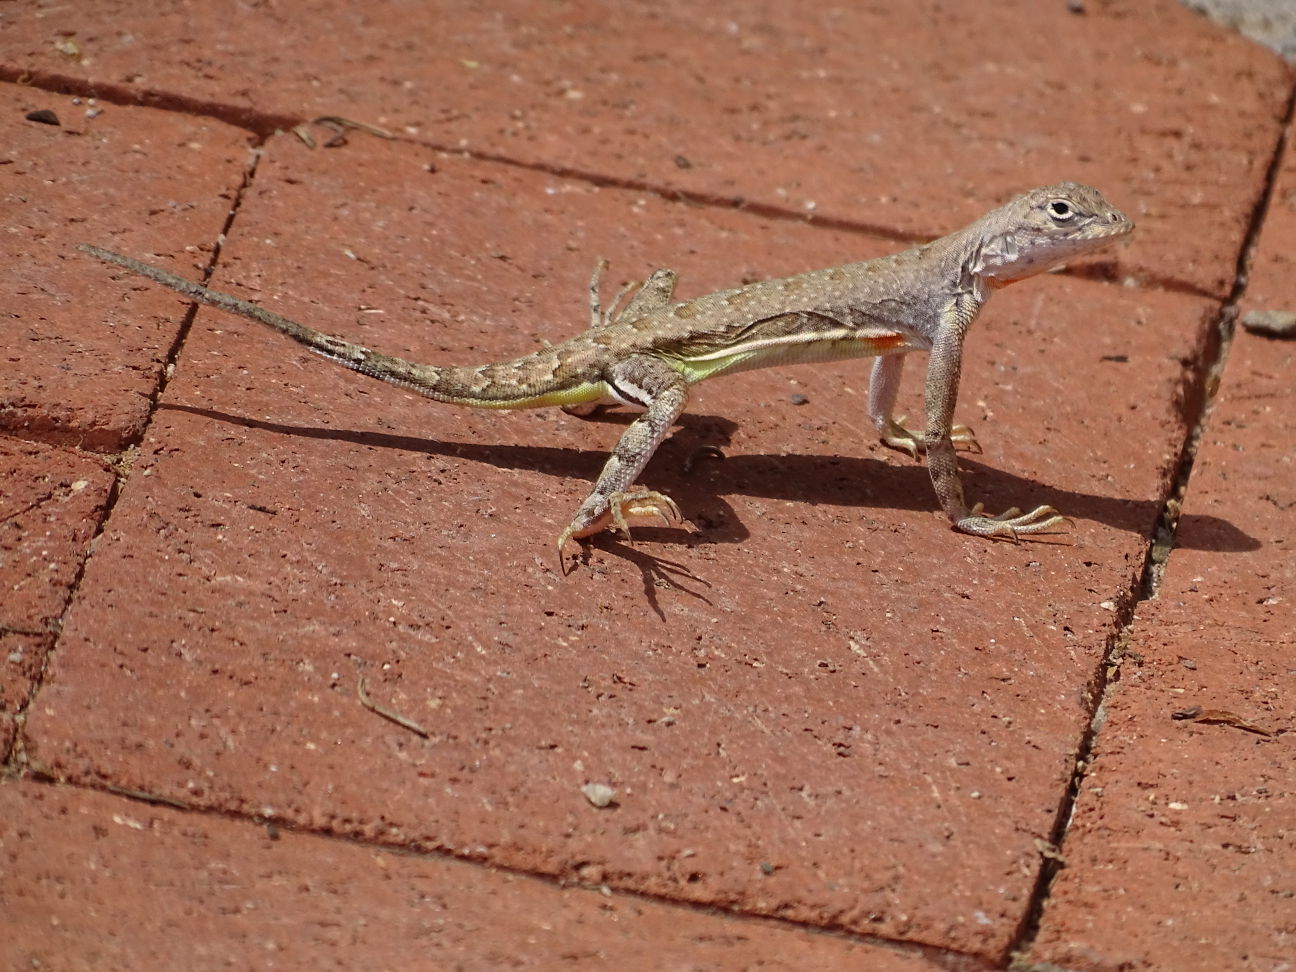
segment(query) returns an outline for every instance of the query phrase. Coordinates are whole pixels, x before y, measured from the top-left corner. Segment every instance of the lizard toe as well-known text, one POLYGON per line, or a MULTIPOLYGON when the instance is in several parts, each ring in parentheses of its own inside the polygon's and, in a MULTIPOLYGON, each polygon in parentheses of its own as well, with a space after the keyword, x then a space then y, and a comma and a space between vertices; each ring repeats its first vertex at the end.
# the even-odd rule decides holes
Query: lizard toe
POLYGON ((909 429, 903 425, 905 417, 901 415, 898 419, 891 421, 881 433, 881 441, 888 447, 907 453, 916 460, 919 454, 927 451, 922 434, 909 429))
POLYGON ((987 515, 983 513, 983 504, 977 503, 966 516, 958 520, 954 525, 959 531, 979 536, 1017 541, 1020 536, 1056 532, 1063 532, 1057 528, 1071 522, 1051 506, 1042 505, 1024 514, 1016 506, 998 515, 987 515))
POLYGON ((630 539, 629 520, 658 521, 668 527, 677 526, 683 522, 683 517, 676 503, 668 495, 637 486, 614 494, 609 498, 611 518, 615 526, 626 538, 630 539))

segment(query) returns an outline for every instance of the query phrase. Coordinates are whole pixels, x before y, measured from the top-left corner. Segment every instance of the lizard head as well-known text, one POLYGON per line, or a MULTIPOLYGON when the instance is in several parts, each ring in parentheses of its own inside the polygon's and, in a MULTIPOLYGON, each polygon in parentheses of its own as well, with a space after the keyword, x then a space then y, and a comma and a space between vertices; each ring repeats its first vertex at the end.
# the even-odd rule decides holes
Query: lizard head
POLYGON ((1001 286, 1053 268, 1075 257, 1089 253, 1131 233, 1135 225, 1121 211, 1112 206, 1098 190, 1078 183, 1065 182, 1031 190, 981 218, 969 228, 979 240, 968 269, 986 280, 992 286, 1001 286))

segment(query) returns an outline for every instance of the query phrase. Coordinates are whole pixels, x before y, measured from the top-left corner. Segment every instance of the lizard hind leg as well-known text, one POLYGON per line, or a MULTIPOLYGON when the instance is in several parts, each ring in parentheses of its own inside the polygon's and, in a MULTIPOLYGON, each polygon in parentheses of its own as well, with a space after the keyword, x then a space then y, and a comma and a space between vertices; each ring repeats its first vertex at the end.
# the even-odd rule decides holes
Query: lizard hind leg
MULTIPOLYGON (((631 281, 624 284, 605 309, 601 304, 600 289, 602 273, 609 268, 608 260, 602 259, 597 262, 590 281, 589 298, 591 317, 591 330, 606 327, 624 320, 635 320, 655 310, 669 306, 673 299, 677 276, 673 269, 657 268, 644 283, 631 281), (622 309, 617 311, 622 301, 635 287, 639 288, 622 309)), ((598 411, 607 402, 590 402, 560 406, 565 413, 578 417, 586 417, 598 411)))
POLYGON ((678 506, 664 494, 633 484, 687 403, 688 391, 685 379, 663 361, 646 355, 635 355, 613 365, 605 379, 624 398, 644 406, 645 412, 632 422, 614 448, 590 493, 558 540, 559 554, 569 540, 587 537, 611 526, 629 536, 630 521, 655 520, 674 526, 684 521, 678 506))
MULTIPOLYGON (((677 278, 676 271, 666 268, 656 268, 615 317, 610 317, 610 323, 635 320, 667 307, 673 302, 677 278)), ((613 312, 622 295, 618 295, 609 311, 609 315, 613 312)), ((622 294, 632 289, 634 285, 628 285, 622 294)))
POLYGON ((591 318, 591 330, 618 323, 623 320, 633 320, 670 305, 673 299, 677 278, 676 272, 667 268, 656 268, 644 282, 630 281, 623 283, 605 309, 601 303, 601 277, 611 264, 605 259, 600 259, 593 270, 589 286, 589 303, 591 318), (632 291, 636 291, 621 311, 617 311, 624 298, 632 291))

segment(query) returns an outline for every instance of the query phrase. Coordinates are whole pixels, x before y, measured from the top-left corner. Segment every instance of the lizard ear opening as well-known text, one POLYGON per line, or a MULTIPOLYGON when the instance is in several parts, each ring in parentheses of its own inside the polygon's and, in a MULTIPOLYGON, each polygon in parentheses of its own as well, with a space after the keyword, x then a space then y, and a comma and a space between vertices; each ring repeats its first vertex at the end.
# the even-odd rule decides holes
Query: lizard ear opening
POLYGON ((1015 239, 1009 235, 1000 235, 991 238, 983 243, 974 254, 969 268, 973 274, 991 276, 1004 267, 1015 262, 1020 253, 1015 239))

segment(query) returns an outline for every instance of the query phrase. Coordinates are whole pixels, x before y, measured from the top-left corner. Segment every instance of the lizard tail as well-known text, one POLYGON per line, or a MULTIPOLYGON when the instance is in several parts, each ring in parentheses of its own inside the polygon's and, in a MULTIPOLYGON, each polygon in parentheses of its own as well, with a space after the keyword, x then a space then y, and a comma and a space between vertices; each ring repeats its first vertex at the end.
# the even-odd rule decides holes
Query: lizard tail
POLYGON ((353 371, 442 402, 485 408, 519 408, 580 403, 600 398, 607 390, 596 377, 583 382, 573 372, 561 346, 542 350, 517 360, 475 367, 435 366, 408 361, 338 338, 296 322, 248 301, 210 289, 162 269, 90 244, 81 244, 80 249, 106 262, 162 284, 198 302, 253 320, 285 335, 314 352, 353 371))

